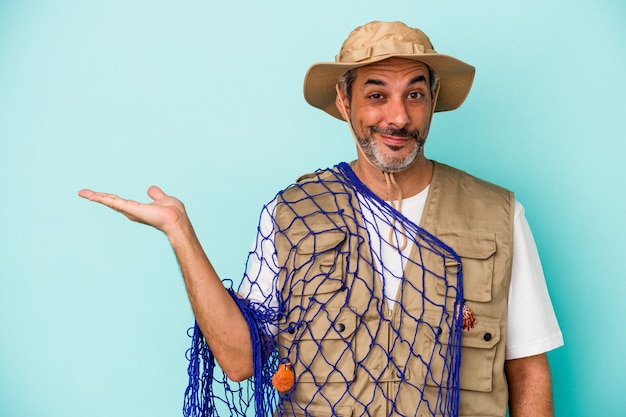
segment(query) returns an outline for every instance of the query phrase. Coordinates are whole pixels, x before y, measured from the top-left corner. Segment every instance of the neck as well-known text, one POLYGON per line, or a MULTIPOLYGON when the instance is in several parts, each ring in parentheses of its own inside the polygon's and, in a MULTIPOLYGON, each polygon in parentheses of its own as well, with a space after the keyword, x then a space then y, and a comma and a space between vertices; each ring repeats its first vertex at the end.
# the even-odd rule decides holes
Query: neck
MULTIPOLYGON (((400 172, 393 174, 395 181, 399 187, 403 198, 411 197, 417 194, 426 188, 430 183, 433 171, 433 165, 432 161, 428 160, 421 154, 415 162, 408 168, 400 172)), ((398 198, 398 195, 388 196, 388 184, 383 171, 375 168, 365 160, 363 156, 359 154, 359 157, 355 163, 353 169, 358 178, 374 193, 383 200, 394 199, 398 198)))

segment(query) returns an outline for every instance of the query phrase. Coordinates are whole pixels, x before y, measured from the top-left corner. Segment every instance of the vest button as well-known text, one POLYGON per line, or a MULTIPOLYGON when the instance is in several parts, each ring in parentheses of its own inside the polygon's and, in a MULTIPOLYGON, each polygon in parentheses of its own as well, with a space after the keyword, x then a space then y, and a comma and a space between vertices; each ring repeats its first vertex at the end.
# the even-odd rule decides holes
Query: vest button
POLYGON ((342 323, 338 323, 337 325, 336 323, 335 329, 339 332, 343 332, 345 329, 345 325, 342 323))
POLYGON ((484 334, 483 339, 486 341, 490 341, 492 338, 492 334, 488 332, 484 334))

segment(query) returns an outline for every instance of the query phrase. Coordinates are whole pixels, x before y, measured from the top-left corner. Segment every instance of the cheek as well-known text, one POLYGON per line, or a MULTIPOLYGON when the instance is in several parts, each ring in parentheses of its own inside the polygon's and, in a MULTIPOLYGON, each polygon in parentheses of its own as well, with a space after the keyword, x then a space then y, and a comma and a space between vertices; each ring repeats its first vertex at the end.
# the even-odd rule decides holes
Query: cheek
POLYGON ((359 109, 352 114, 353 120, 358 122, 363 125, 368 126, 374 126, 380 124, 384 120, 385 116, 383 109, 379 106, 375 107, 371 106, 360 107, 359 109))
POLYGON ((410 117, 412 124, 422 126, 428 125, 430 120, 430 108, 427 106, 420 108, 416 109, 410 113, 410 117))

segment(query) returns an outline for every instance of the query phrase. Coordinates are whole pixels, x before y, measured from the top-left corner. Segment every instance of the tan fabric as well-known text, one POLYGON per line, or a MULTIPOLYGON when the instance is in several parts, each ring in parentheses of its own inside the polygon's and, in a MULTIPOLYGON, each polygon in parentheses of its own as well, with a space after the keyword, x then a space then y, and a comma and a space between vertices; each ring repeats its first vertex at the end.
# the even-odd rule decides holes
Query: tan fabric
POLYGON ((511 273, 514 205, 514 197, 510 192, 444 165, 437 164, 434 173, 420 226, 432 232, 456 251, 462 259, 464 296, 467 306, 476 314, 477 326, 469 332, 464 332, 462 338, 461 393, 460 416, 505 416, 508 399, 508 389, 504 373, 507 307, 511 273))
MULTIPOLYGON (((279 288, 290 288, 291 294, 284 294, 290 315, 277 324, 281 330, 289 329, 291 324, 303 318, 311 323, 308 328, 279 332, 280 353, 294 364, 297 382, 292 398, 315 416, 361 416, 367 406, 367 415, 376 416, 390 415, 390 404, 383 395, 394 398, 397 410, 403 415, 432 416, 424 404, 418 409, 422 396, 427 399, 436 398, 435 377, 443 364, 433 355, 429 374, 423 360, 410 354, 410 347, 402 344, 390 347, 391 335, 397 332, 414 346, 424 346, 424 352, 432 352, 436 337, 434 331, 443 318, 441 312, 422 301, 422 290, 430 300, 446 304, 445 288, 437 284, 438 280, 426 278, 422 289, 422 270, 405 269, 405 278, 412 285, 404 285, 401 292, 406 314, 423 318, 421 322, 407 319, 399 308, 386 312, 382 320, 373 303, 383 301, 381 278, 371 269, 371 251, 363 231, 357 232, 356 224, 363 222, 360 216, 351 210, 350 201, 356 201, 355 196, 343 193, 330 198, 304 199, 304 192, 314 195, 333 188, 333 184, 311 181, 285 191, 283 198, 292 203, 288 206, 279 201, 276 210, 277 230, 289 230, 288 236, 277 232, 276 243, 279 264, 298 272, 287 284, 285 271, 279 275, 279 288), (390 354, 395 364, 407 364, 403 369, 392 369, 388 360, 390 354), (328 224, 343 226, 352 233, 344 233, 328 224), (291 251, 293 241, 298 243, 297 250, 291 251), (346 304, 345 291, 349 288, 349 296, 346 304), (359 234, 362 239, 349 239, 359 234), (314 384, 323 384, 319 391, 314 384)), ((511 267, 513 202, 512 193, 444 165, 436 164, 421 225, 453 248, 462 258, 465 299, 476 315, 476 327, 462 336, 461 395, 460 416, 505 416, 507 400, 507 389, 503 371, 506 312, 511 267)), ((444 268, 454 269, 456 265, 445 265, 433 255, 420 253, 427 268, 443 273, 444 268)), ((449 318, 454 315, 452 304, 448 303, 449 318)), ((442 334, 439 338, 446 341, 448 335, 442 334)))

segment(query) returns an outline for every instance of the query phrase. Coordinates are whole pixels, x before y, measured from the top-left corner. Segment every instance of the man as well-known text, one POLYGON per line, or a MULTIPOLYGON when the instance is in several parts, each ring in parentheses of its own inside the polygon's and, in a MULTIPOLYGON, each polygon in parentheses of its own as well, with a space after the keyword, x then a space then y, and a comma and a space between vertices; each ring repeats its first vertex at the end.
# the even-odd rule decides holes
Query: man
POLYGON ((522 209, 510 192, 425 157, 423 148, 434 112, 455 109, 462 104, 471 86, 475 68, 452 57, 436 53, 425 33, 398 22, 371 22, 352 31, 334 62, 314 64, 305 77, 304 96, 309 103, 347 122, 357 144, 358 160, 307 175, 280 193, 264 208, 258 234, 238 296, 225 289, 202 249, 181 202, 153 186, 147 192, 154 201, 148 205, 82 189, 80 196, 106 205, 139 222, 154 226, 166 234, 178 258, 196 320, 217 362, 230 379, 238 382, 254 375, 256 382, 264 379, 258 367, 288 369, 293 382, 282 387, 275 414, 292 416, 475 415, 505 416, 508 403, 511 416, 552 416, 551 379, 545 352, 562 345, 562 337, 551 306, 537 254, 522 209))

